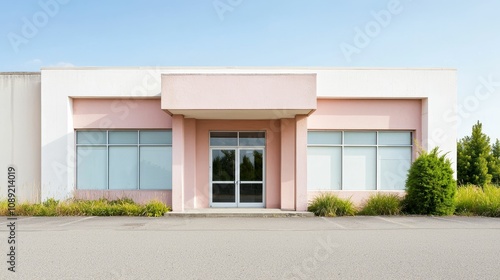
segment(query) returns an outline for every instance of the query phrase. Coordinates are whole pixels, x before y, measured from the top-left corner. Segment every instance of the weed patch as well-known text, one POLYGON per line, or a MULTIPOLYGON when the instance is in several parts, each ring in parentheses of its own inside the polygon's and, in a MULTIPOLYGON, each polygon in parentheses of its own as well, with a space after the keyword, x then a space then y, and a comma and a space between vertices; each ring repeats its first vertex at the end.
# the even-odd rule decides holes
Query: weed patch
MULTIPOLYGON (((125 198, 109 201, 105 199, 93 200, 75 200, 59 201, 51 198, 41 203, 34 204, 30 203, 21 203, 16 205, 15 213, 19 216, 136 216, 159 217, 170 211, 169 207, 160 201, 154 200, 143 205, 135 203, 131 198, 125 198)), ((6 200, 0 202, 0 215, 4 216, 8 214, 8 204, 6 200)))

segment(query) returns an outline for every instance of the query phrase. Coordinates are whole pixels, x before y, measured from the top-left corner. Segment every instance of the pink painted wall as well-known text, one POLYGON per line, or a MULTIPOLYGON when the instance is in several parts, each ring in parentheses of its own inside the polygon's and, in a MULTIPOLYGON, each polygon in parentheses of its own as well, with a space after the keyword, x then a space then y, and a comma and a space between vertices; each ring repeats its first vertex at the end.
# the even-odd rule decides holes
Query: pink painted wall
POLYGON ((171 110, 176 114, 175 110, 184 109, 190 110, 201 109, 249 109, 253 110, 262 109, 304 109, 308 112, 316 107, 316 74, 163 74, 162 79, 162 109, 171 110))
POLYGON ((418 143, 422 143, 422 101, 418 99, 373 99, 369 100, 365 99, 318 99, 317 110, 308 117, 308 129, 312 130, 316 129, 361 130, 410 130, 415 131, 415 137, 418 143))
POLYGON ((81 99, 73 99, 73 124, 75 129, 105 129, 109 128, 124 129, 168 129, 172 127, 172 120, 170 116, 161 109, 161 99, 89 99, 83 98, 81 99))
POLYGON ((135 202, 143 204, 148 202, 152 200, 158 200, 163 202, 170 206, 172 205, 172 191, 168 190, 74 190, 74 198, 78 199, 87 200, 95 200, 105 198, 109 200, 113 200, 121 198, 132 198, 135 202))
POLYGON ((235 121, 213 120, 196 120, 196 208, 209 208, 209 131, 266 131, 266 182, 266 208, 280 208, 280 147, 281 141, 280 124, 280 120, 252 121, 235 121))

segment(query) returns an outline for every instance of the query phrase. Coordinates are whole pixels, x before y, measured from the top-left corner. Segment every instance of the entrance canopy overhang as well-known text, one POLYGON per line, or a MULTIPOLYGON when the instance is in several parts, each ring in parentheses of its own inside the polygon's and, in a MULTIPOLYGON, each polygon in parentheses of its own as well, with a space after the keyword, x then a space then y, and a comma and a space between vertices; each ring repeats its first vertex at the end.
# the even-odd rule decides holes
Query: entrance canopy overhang
POLYGON ((298 115, 310 115, 316 108, 316 74, 163 74, 162 79, 161 108, 171 115, 182 115, 186 118, 207 119, 271 119, 292 118, 298 115))

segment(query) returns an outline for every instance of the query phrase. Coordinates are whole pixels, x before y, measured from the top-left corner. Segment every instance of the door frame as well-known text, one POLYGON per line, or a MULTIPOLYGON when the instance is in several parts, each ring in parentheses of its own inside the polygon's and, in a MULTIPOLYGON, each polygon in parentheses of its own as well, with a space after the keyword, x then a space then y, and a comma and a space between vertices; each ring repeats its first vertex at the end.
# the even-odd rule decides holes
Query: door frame
MULTIPOLYGON (((266 146, 209 146, 209 156, 208 158, 209 162, 209 207, 214 208, 266 208, 266 146), (235 203, 213 202, 212 192, 213 190, 213 182, 212 178, 213 174, 212 168, 213 150, 235 150, 235 203), (262 203, 243 203, 239 202, 240 198, 240 186, 241 182, 240 177, 240 150, 261 150, 263 154, 262 167, 262 203)), ((209 144, 210 142, 210 132, 237 132, 237 134, 239 139, 239 132, 266 132, 264 131, 246 131, 209 131, 209 144)), ((267 138, 267 132, 266 134, 266 140, 267 138)), ((247 181, 245 182, 252 183, 247 181)))

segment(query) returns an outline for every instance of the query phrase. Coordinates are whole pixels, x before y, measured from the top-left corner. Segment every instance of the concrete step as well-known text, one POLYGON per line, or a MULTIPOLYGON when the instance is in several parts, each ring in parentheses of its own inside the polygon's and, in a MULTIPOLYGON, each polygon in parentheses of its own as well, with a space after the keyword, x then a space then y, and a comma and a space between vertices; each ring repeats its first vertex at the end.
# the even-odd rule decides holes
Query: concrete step
POLYGON ((190 209, 183 212, 169 212, 165 214, 165 217, 267 217, 271 218, 274 217, 278 218, 285 217, 314 217, 314 214, 312 212, 302 211, 287 211, 279 209, 246 208, 209 208, 205 209, 190 209))

